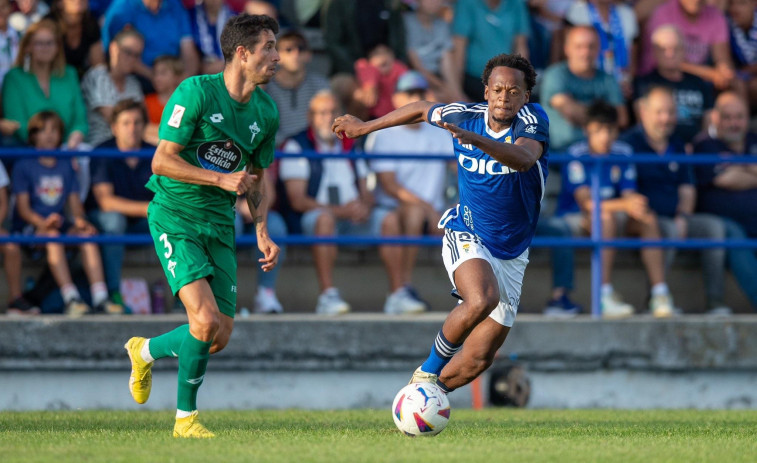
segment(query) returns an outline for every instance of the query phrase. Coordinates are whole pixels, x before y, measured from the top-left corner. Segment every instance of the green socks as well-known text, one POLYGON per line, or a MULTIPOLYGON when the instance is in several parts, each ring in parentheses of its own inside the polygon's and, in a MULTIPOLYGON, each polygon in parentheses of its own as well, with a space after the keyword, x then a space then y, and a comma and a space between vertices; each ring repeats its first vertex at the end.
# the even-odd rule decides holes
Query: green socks
POLYGON ((197 409, 196 403, 197 393, 203 381, 209 357, 209 352, 212 342, 204 342, 197 339, 190 334, 187 329, 186 335, 178 353, 179 357, 178 388, 177 409, 182 411, 191 412, 197 409))
POLYGON ((189 324, 185 324, 171 331, 150 339, 149 342, 149 352, 153 359, 157 359, 167 357, 177 357, 185 339, 189 334, 189 324))

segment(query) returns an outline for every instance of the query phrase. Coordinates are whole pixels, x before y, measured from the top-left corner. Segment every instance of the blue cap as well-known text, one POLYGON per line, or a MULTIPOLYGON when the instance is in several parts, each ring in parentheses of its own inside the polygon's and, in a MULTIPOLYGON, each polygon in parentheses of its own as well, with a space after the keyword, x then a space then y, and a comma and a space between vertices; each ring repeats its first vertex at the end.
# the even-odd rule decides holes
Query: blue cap
POLYGON ((397 92, 406 92, 414 90, 428 90, 428 82, 418 71, 407 71, 400 76, 395 87, 397 92))

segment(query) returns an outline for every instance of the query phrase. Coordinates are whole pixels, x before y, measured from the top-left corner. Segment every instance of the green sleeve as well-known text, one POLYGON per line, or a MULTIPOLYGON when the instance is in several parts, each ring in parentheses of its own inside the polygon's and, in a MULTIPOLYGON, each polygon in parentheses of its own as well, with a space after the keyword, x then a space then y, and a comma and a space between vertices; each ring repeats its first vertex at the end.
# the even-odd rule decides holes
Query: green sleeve
POLYGON ((2 94, 2 106, 4 118, 18 122, 20 126, 15 135, 25 143, 27 140, 27 125, 29 117, 27 117, 26 112, 25 95, 28 93, 25 91, 27 86, 23 78, 23 72, 16 68, 9 71, 3 79, 2 94))
POLYGON ((266 168, 273 162, 275 150, 275 136, 278 130, 279 122, 278 112, 276 112, 276 117, 272 121, 271 128, 268 132, 265 139, 253 153, 252 166, 259 168, 266 168))
POLYGON ((86 136, 89 130, 86 109, 77 74, 75 68, 66 65, 66 78, 67 84, 74 99, 72 111, 71 125, 67 131, 67 135, 75 131, 80 131, 86 136))
POLYGON ((191 78, 182 82, 169 99, 165 106, 159 129, 159 138, 184 146, 188 145, 194 133, 202 115, 203 99, 205 92, 195 84, 195 79, 191 78))

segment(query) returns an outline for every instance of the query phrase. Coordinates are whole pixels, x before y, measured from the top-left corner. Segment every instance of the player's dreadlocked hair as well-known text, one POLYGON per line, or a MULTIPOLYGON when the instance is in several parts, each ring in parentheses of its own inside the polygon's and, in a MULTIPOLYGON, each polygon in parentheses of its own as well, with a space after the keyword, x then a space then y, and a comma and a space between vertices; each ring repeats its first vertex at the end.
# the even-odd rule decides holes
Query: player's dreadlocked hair
POLYGON ((221 47, 224 58, 227 63, 231 62, 237 47, 241 45, 249 50, 253 49, 260 39, 260 35, 264 30, 269 30, 276 34, 279 30, 278 22, 274 19, 265 15, 251 15, 244 13, 228 20, 223 29, 220 39, 221 47))
POLYGON ((526 90, 530 92, 536 83, 536 74, 535 70, 529 61, 525 58, 518 54, 500 54, 491 58, 486 65, 482 75, 482 79, 484 86, 488 85, 488 82, 493 69, 500 66, 519 70, 523 72, 525 77, 526 90))

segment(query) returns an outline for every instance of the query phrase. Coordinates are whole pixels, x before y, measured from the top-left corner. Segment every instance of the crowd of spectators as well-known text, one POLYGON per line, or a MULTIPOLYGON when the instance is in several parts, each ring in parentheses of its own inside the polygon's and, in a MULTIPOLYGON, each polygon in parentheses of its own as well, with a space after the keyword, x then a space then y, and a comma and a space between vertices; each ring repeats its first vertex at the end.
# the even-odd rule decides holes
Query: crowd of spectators
MULTIPOLYGON (((482 69, 489 58, 500 53, 518 53, 531 59, 540 76, 531 100, 543 105, 550 119, 551 149, 577 157, 548 176, 561 191, 556 214, 542 217, 536 234, 564 238, 588 233, 593 207, 581 156, 717 153, 739 156, 757 155, 757 136, 750 131, 750 122, 757 111, 757 0, 446 0, 50 0, 0 0, 1 145, 81 151, 74 159, 45 156, 0 164, 0 234, 73 235, 144 233, 150 193, 143 187, 150 173, 149 160, 127 155, 124 159, 88 158, 86 152, 99 147, 129 152, 155 146, 164 105, 183 78, 224 69, 218 38, 227 20, 239 12, 274 15, 283 26, 276 45, 281 58, 276 76, 265 88, 275 101, 282 117, 276 143, 283 152, 347 153, 351 152, 440 154, 449 152, 449 134, 423 125, 386 130, 363 140, 337 140, 330 131, 330 121, 342 111, 370 119, 416 99, 450 102, 483 101, 482 69), (316 53, 322 65, 310 66, 316 53)), ((366 163, 335 159, 289 158, 274 164, 267 189, 277 204, 268 221, 272 234, 404 236, 434 235, 439 214, 452 200, 444 194, 455 165, 439 160, 374 160, 366 163)), ((682 166, 675 163, 638 165, 620 162, 602 172, 600 215, 605 236, 637 235, 646 238, 757 238, 757 165, 731 164, 682 166)), ((82 244, 70 249, 52 242, 41 248, 8 244, 1 246, 8 289, 8 312, 33 314, 50 305, 73 316, 91 312, 118 313, 128 311, 120 290, 123 245, 82 244), (48 264, 32 288, 21 288, 21 259, 37 259, 48 264), (81 259, 67 259, 76 250, 81 259)), ((730 268, 752 305, 757 309, 757 258, 751 249, 708 249, 701 252, 708 310, 715 314, 731 313, 724 300, 724 274, 730 268)), ((384 310, 391 314, 420 312, 428 308, 411 283, 418 248, 384 245, 378 247, 390 285, 384 310)), ((679 313, 666 282, 676 252, 646 247, 640 254, 648 279, 649 311, 659 318, 679 313)), ((314 305, 316 313, 337 314, 351 310, 333 280, 337 246, 312 246, 320 292, 314 305)), ((544 313, 567 316, 582 310, 569 294, 573 286, 573 250, 555 247, 552 258, 555 282, 544 313)), ((603 251, 602 311, 607 316, 624 317, 636 312, 612 286, 613 249, 603 251)), ((260 275, 253 307, 259 312, 276 313, 284 310, 276 295, 277 272, 260 275)), ((240 200, 237 234, 250 233, 249 214, 240 200)))

